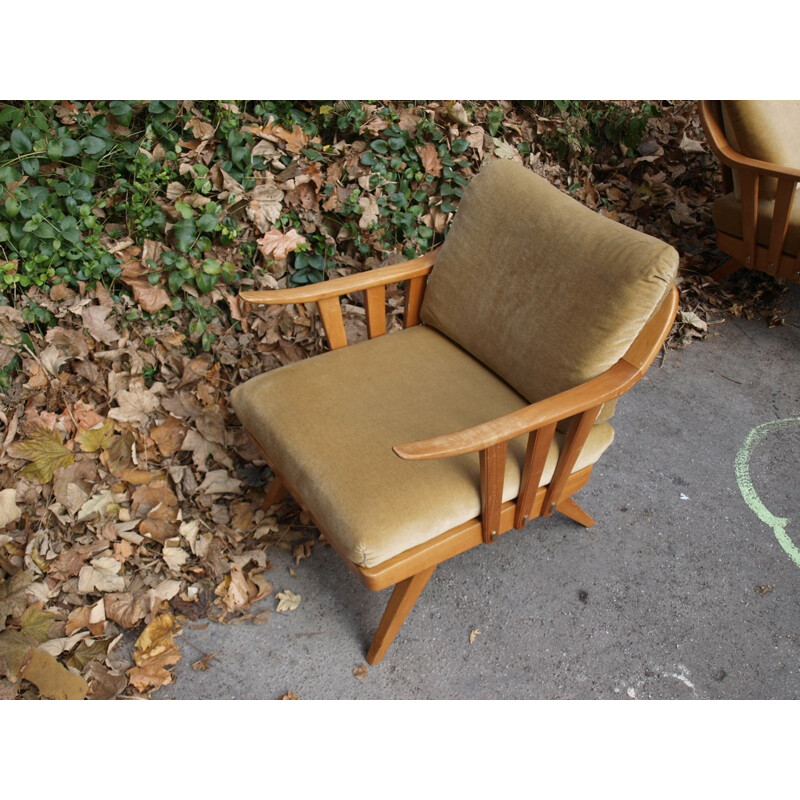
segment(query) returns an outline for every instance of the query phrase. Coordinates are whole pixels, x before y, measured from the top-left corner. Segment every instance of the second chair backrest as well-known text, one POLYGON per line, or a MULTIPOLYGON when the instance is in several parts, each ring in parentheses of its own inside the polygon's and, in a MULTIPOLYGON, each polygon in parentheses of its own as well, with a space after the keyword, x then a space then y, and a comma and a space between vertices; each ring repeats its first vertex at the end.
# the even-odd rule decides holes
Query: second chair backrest
POLYGON ((625 352, 671 287, 678 267, 678 254, 671 246, 592 211, 519 164, 497 160, 482 169, 465 192, 428 283, 420 318, 475 356, 532 403, 589 380, 612 366, 625 352))
MULTIPOLYGON (((776 165, 800 168, 800 101, 750 100, 723 100, 721 104, 723 126, 731 146, 742 155, 776 165)), ((759 192, 760 199, 769 199, 775 196, 776 182, 774 178, 763 177, 760 181, 759 192)), ((739 195, 738 178, 734 172, 734 190, 738 199, 739 195)))

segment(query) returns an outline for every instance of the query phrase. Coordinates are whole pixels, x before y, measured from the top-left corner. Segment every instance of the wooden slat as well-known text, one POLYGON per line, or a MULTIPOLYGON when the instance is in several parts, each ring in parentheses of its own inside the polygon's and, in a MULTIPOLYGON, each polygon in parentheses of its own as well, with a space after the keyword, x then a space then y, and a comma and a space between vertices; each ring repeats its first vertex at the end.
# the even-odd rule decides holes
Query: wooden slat
POLYGON ((565 497, 564 490, 587 438, 600 412, 602 405, 598 405, 582 413, 573 422, 565 439, 557 464, 546 493, 542 510, 541 516, 546 517, 551 515, 554 506, 558 504, 565 497))
POLYGON ((772 219, 768 255, 768 269, 770 274, 775 275, 778 271, 788 228, 795 195, 796 183, 793 179, 781 177, 778 181, 772 219))
POLYGON ((365 292, 366 320, 368 334, 370 339, 386 334, 385 284, 367 288, 365 292))
POLYGON ((481 514, 483 539, 486 544, 493 542, 498 536, 500 532, 500 517, 507 451, 508 443, 504 441, 480 452, 481 500, 481 514))
POLYGON ((343 347, 347 345, 347 340, 342 315, 340 302, 338 297, 327 297, 317 301, 317 304, 330 347, 333 350, 343 347))
POLYGON ((552 440, 556 430, 556 422, 529 433, 523 472, 521 480, 514 523, 515 528, 520 529, 525 526, 531 517, 533 505, 540 482, 552 440))
POLYGON ((404 328, 408 328, 419 324, 421 307, 427 281, 427 274, 409 279, 406 284, 405 295, 404 318, 404 328))
POLYGON ((741 177, 742 223, 744 254, 744 265, 751 268, 755 261, 757 221, 758 217, 758 194, 759 176, 753 172, 743 172, 741 177))

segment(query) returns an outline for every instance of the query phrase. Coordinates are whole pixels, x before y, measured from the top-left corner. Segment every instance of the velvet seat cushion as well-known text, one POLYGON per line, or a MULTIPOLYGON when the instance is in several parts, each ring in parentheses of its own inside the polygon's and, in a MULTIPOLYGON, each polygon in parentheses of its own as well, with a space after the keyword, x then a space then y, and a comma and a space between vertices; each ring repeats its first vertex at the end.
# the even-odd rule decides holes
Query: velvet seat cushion
POLYGON ((498 160, 484 167, 467 188, 430 277, 421 311, 421 319, 467 350, 531 402, 551 396, 601 374, 621 358, 672 285, 677 271, 678 254, 670 245, 595 213, 519 164, 498 160))
MULTIPOLYGON (((717 230, 739 239, 743 238, 742 213, 742 203, 736 197, 734 193, 729 193, 716 200, 712 208, 712 217, 717 230)), ((768 247, 775 201, 771 199, 761 199, 758 203, 758 222, 756 232, 757 243, 764 247, 768 247)), ((796 257, 800 248, 800 200, 796 196, 789 221, 789 225, 783 247, 783 252, 791 256, 796 257)))
MULTIPOLYGON (((361 567, 372 567, 475 517, 480 513, 480 474, 477 454, 419 462, 404 461, 393 453, 392 446, 466 428, 525 406, 527 401, 483 365, 435 329, 421 325, 333 351, 262 374, 233 389, 231 399, 237 416, 344 555, 361 567)), ((510 442, 503 500, 513 499, 518 494, 527 435, 510 442)), ((613 440, 613 428, 608 424, 594 426, 575 471, 595 462, 613 440)), ((557 435, 548 457, 542 484, 549 482, 563 437, 557 435)))

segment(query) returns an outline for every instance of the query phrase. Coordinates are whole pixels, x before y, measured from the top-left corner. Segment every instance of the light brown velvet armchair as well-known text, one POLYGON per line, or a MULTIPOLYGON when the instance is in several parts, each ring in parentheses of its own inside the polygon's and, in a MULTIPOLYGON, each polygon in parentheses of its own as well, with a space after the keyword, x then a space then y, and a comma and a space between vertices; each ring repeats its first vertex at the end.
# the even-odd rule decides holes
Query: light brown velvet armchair
POLYGON ((231 393, 234 410, 276 476, 264 503, 277 502, 288 488, 355 575, 371 590, 395 587, 366 658, 372 665, 381 660, 438 564, 473 547, 492 543, 502 533, 558 511, 587 527, 595 522, 572 498, 589 480, 593 465, 611 443, 613 402, 639 379, 657 354, 675 318, 677 253, 666 244, 596 214, 522 166, 498 160, 485 167, 468 186, 442 249, 411 261, 300 288, 240 294, 247 303, 317 303, 331 351, 252 378, 231 393), (370 340, 347 346, 338 298, 353 291, 364 291, 370 340), (384 285, 405 281, 404 330, 386 336, 384 285))
POLYGON ((710 146, 721 164, 725 194, 715 201, 712 213, 717 232, 717 246, 731 258, 711 274, 720 280, 743 266, 800 283, 800 204, 795 202, 800 174, 800 101, 727 100, 698 103, 699 116, 710 146))

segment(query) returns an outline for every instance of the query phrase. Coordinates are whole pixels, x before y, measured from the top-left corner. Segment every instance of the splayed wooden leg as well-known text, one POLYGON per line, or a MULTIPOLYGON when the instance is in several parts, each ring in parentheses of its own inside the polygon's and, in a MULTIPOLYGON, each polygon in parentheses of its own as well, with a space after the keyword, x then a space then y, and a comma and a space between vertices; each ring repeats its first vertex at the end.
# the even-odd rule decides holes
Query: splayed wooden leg
POLYGON ((395 587, 366 657, 367 662, 372 665, 376 664, 382 660, 422 591, 423 591, 435 569, 435 565, 399 583, 395 587))
POLYGON ((722 282, 732 274, 743 268, 743 265, 734 259, 729 259, 709 274, 711 278, 718 282, 722 282))
POLYGON ((556 507, 556 510, 585 527, 590 527, 595 524, 595 520, 582 509, 582 507, 570 497, 560 501, 556 507))

